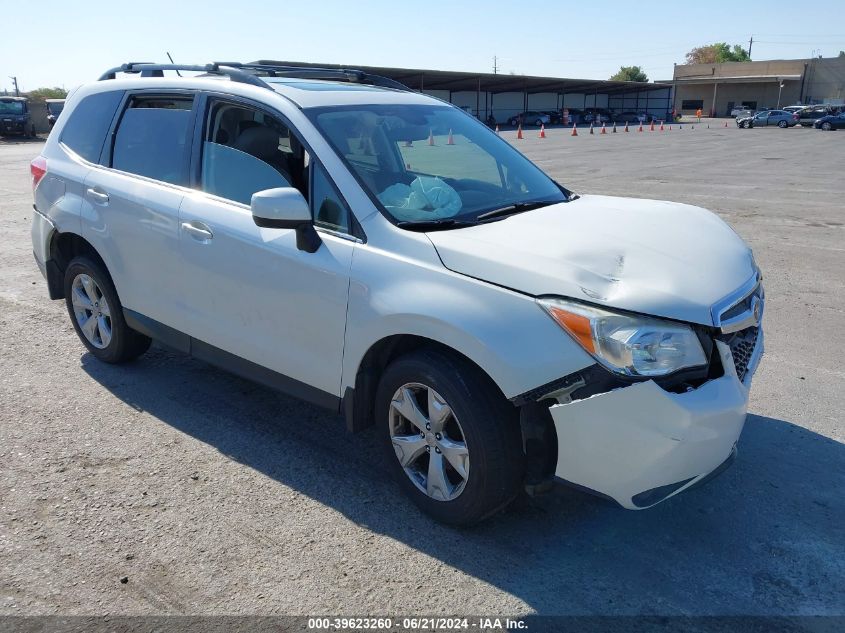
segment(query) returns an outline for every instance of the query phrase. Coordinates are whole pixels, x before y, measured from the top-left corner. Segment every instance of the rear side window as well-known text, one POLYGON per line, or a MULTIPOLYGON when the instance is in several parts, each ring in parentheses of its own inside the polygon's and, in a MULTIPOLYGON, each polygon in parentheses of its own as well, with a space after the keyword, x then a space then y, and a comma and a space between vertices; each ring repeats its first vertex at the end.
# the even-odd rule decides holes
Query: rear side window
POLYGON ((103 145, 114 115, 123 96, 123 91, 112 91, 94 94, 84 98, 73 110, 62 131, 60 141, 74 152, 86 160, 94 163, 98 162, 103 145))
POLYGON ((111 167, 116 169, 176 185, 187 185, 187 149, 193 102, 192 97, 143 96, 131 98, 115 133, 111 167))

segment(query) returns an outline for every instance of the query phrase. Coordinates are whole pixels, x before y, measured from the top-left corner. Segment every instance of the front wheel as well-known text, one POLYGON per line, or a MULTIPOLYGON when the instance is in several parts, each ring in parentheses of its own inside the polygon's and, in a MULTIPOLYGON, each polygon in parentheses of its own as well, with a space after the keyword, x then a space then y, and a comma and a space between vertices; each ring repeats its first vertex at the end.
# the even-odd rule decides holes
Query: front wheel
POLYGON ((747 121, 746 121, 742 123, 742 127, 746 129, 748 129, 751 127, 751 123, 747 121))
POLYGON ((832 130, 832 126, 830 122, 823 122, 821 126, 822 129, 826 131, 830 131, 832 130))
POLYGON ((478 522, 508 504, 518 493, 523 475, 524 456, 517 412, 482 371, 465 360, 439 351, 423 350, 398 358, 385 370, 376 395, 376 421, 395 476, 404 490, 420 508, 439 521, 455 525, 466 525, 478 522))
POLYGON ((124 319, 122 306, 110 277, 101 265, 84 256, 78 256, 71 261, 65 273, 64 285, 66 304, 75 331, 90 353, 100 360, 109 363, 119 363, 131 360, 144 353, 150 347, 151 339, 129 328, 124 319))

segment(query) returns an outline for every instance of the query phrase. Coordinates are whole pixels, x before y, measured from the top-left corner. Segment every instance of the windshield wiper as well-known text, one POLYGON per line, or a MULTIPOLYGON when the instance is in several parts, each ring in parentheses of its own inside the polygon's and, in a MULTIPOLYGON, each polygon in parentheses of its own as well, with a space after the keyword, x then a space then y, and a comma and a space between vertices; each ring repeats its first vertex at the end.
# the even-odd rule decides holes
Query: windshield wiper
POLYGON ((479 221, 516 214, 533 210, 561 202, 566 200, 544 200, 546 201, 522 202, 515 203, 480 214, 475 219, 479 221))
POLYGON ((423 232, 441 230, 446 230, 454 228, 460 228, 474 225, 478 223, 474 221, 457 220, 449 218, 442 218, 433 220, 403 221, 398 222, 397 226, 404 229, 423 232))

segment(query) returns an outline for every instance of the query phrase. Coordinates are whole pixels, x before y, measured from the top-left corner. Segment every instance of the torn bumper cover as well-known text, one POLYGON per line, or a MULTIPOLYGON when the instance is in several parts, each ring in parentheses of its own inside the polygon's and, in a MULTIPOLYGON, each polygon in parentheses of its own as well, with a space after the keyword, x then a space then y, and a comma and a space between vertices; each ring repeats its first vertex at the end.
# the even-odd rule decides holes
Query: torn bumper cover
POLYGON ((763 339, 761 330, 751 363, 742 382, 738 378, 729 346, 720 342, 716 343, 725 370, 724 375, 685 393, 669 393, 652 381, 643 382, 579 400, 550 407, 558 439, 557 477, 569 483, 614 500, 627 509, 641 509, 652 506, 717 474, 732 461, 745 420, 750 382, 763 351, 763 339))

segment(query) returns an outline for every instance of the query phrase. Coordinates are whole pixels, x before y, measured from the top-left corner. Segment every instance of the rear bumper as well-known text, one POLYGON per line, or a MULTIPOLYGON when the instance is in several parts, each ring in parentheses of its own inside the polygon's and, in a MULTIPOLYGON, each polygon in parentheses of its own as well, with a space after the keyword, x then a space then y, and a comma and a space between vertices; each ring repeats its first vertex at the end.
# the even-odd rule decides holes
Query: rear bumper
POLYGON ((566 404, 555 405, 550 408, 558 439, 557 477, 578 487, 612 499, 627 509, 641 509, 652 506, 682 491, 712 478, 732 462, 737 442, 745 422, 751 377, 762 354, 763 338, 761 330, 754 353, 754 357, 744 382, 738 380, 729 348, 721 342, 716 343, 725 368, 725 376, 710 381, 692 391, 680 394, 667 392, 651 380, 566 404))

